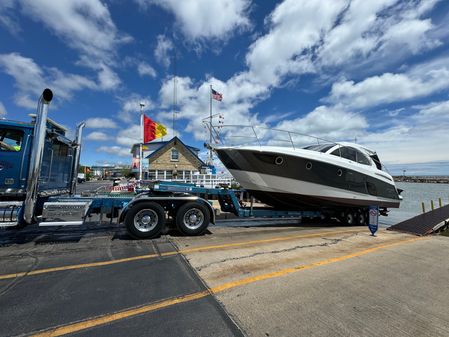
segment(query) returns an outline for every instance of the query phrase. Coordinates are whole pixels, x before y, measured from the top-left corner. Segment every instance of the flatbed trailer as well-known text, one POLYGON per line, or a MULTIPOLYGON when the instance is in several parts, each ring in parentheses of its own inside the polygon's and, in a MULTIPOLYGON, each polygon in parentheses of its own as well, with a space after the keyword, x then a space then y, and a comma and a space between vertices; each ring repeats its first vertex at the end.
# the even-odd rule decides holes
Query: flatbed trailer
POLYGON ((83 196, 51 197, 43 206, 42 216, 38 218, 40 226, 57 226, 82 225, 94 215, 99 215, 101 221, 105 216, 111 222, 123 223, 131 236, 139 239, 152 238, 158 235, 168 226, 176 227, 180 232, 186 235, 200 235, 206 230, 210 223, 216 224, 216 211, 208 199, 213 198, 218 200, 221 212, 229 212, 240 218, 259 217, 277 218, 320 217, 321 213, 314 211, 296 211, 278 210, 270 208, 250 207, 242 206, 236 194, 239 191, 219 188, 206 188, 187 183, 167 182, 154 182, 151 188, 138 190, 136 195, 121 195, 113 196, 103 195, 83 196))
MULTIPOLYGON (((98 215, 102 224, 102 219, 107 218, 111 222, 123 223, 131 236, 139 239, 152 238, 159 235, 166 226, 173 226, 186 235, 200 235, 206 230, 210 223, 216 224, 216 213, 208 199, 212 197, 218 200, 221 212, 229 212, 240 218, 261 217, 277 218, 320 217, 322 213, 315 211, 298 211, 278 210, 270 208, 250 207, 242 206, 234 190, 215 188, 205 188, 196 186, 192 184, 169 182, 156 182, 150 189, 138 190, 136 195, 126 195, 58 196, 50 197, 43 205, 42 214, 35 219, 39 226, 78 226, 91 221, 91 216, 98 215)), ((10 203, 0 203, 0 226, 17 228, 24 205, 18 202, 10 203)))

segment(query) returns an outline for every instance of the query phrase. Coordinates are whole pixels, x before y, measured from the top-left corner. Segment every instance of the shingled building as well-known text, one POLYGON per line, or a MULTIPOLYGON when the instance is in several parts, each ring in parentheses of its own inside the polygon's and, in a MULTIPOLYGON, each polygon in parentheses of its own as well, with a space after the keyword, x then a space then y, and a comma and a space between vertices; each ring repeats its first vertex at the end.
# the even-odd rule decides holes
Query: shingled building
MULTIPOLYGON (((163 141, 151 142, 143 144, 143 171, 144 179, 155 180, 174 180, 176 179, 189 181, 194 174, 205 173, 207 166, 198 156, 199 149, 185 144, 176 136, 168 141, 163 141)), ((138 173, 139 169, 138 161, 140 148, 140 144, 134 144, 131 150, 133 157, 133 172, 138 173)))

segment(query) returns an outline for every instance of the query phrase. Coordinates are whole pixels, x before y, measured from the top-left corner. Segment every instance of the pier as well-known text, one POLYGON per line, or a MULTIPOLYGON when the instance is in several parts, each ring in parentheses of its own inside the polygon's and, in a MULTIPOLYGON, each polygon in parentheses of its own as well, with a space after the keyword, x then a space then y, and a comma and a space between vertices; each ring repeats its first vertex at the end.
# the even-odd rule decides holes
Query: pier
POLYGON ((397 182, 421 183, 432 183, 445 184, 449 184, 449 176, 393 176, 394 181, 397 182))

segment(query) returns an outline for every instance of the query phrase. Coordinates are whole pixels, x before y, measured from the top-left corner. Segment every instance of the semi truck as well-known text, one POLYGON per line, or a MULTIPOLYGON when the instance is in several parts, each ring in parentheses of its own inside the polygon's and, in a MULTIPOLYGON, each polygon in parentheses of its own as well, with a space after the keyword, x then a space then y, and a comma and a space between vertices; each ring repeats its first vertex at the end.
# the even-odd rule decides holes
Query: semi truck
POLYGON ((215 223, 215 213, 209 202, 201 197, 181 192, 158 192, 147 191, 131 196, 97 195, 90 197, 76 195, 77 175, 80 157, 82 134, 85 123, 77 124, 75 140, 67 139, 66 129, 48 117, 48 110, 53 97, 52 91, 47 87, 39 98, 37 113, 29 124, 0 118, 0 227, 18 230, 28 225, 53 226, 81 225, 88 221, 95 214, 105 215, 112 219, 117 218, 120 223, 124 222, 131 236, 139 238, 150 238, 159 235, 169 218, 173 220, 180 231, 188 235, 202 234, 210 223, 215 223))

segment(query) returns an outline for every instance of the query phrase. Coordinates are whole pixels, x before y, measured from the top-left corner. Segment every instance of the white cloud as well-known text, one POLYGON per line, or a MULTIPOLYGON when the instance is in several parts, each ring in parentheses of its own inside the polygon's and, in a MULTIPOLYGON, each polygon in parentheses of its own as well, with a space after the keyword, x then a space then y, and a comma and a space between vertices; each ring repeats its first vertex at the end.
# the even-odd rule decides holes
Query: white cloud
POLYGON ((125 122, 132 123, 140 120, 140 116, 141 108, 140 104, 142 103, 144 104, 143 111, 146 112, 150 111, 154 109, 155 105, 149 97, 143 97, 134 94, 127 98, 123 101, 121 110, 118 113, 118 118, 125 122))
POLYGON ((127 157, 131 157, 130 148, 126 147, 114 146, 99 146, 96 151, 99 152, 104 152, 110 154, 112 154, 118 156, 127 157))
POLYGON ((121 129, 118 133, 116 139, 117 144, 130 146, 127 148, 131 150, 131 146, 136 143, 140 143, 141 141, 141 131, 140 124, 133 124, 135 125, 130 125, 125 128, 121 129))
POLYGON ((155 69, 145 62, 141 62, 137 65, 137 69, 140 76, 148 76, 152 78, 155 78, 157 75, 155 69))
POLYGON ((235 31, 248 29, 250 26, 250 22, 248 18, 249 13, 250 0, 224 0, 211 3, 209 0, 186 0, 182 1, 172 0, 137 0, 142 6, 147 7, 151 4, 158 5, 167 10, 173 13, 180 28, 184 35, 191 40, 214 39, 225 40, 229 38, 235 31))
POLYGON ((277 124, 276 129, 293 131, 302 134, 311 135, 333 141, 340 141, 343 139, 352 140, 368 126, 366 119, 361 115, 356 113, 345 111, 342 107, 336 106, 319 106, 305 116, 290 120, 285 120, 277 124))
MULTIPOLYGON (((17 12, 20 8, 21 12, 35 21, 44 25, 52 33, 61 39, 71 48, 79 52, 79 59, 77 64, 85 66, 97 72, 97 76, 99 84, 96 89, 107 90, 116 89, 120 83, 119 77, 112 67, 116 66, 117 51, 118 47, 132 40, 130 36, 120 33, 112 20, 108 7, 101 0, 68 0, 55 2, 51 0, 19 0, 14 2, 10 0, 4 0, 0 6, 0 24, 5 25, 13 34, 18 34, 20 28, 16 22, 17 12)), ((31 99, 25 96, 17 99, 21 106, 30 106, 31 99)), ((69 79, 70 82, 83 81, 81 77, 69 79)), ((78 86, 87 86, 85 81, 78 86)))
POLYGON ((106 5, 99 0, 67 0, 63 1, 41 0, 20 0, 23 12, 35 20, 42 23, 49 28, 51 32, 61 38, 71 47, 79 51, 83 54, 103 60, 111 60, 117 46, 130 41, 130 37, 119 33, 111 17, 111 15, 106 5))
POLYGON ((422 122, 430 124, 435 124, 440 125, 441 122, 449 122, 449 100, 447 101, 433 102, 420 107, 419 113, 413 116, 418 122, 422 122))
POLYGON ((7 113, 7 111, 5 107, 1 101, 0 102, 0 116, 5 116, 7 113))
POLYGON ((98 74, 99 87, 104 90, 112 90, 118 88, 121 82, 117 74, 108 66, 104 64, 100 65, 100 70, 98 74))
POLYGON ((19 90, 15 96, 15 101, 17 105, 28 108, 35 108, 37 100, 45 87, 50 87, 53 91, 56 99, 70 100, 75 92, 85 89, 89 89, 96 90, 98 86, 94 81, 80 75, 64 73, 55 68, 47 68, 45 72, 35 63, 33 59, 24 57, 17 53, 11 53, 9 54, 0 54, 0 66, 4 71, 15 79, 15 87, 19 90))
POLYGON ((357 108, 362 108, 423 97, 440 91, 449 88, 449 58, 442 58, 422 64, 416 66, 404 73, 398 74, 387 73, 377 76, 369 77, 358 83, 351 81, 344 80, 333 84, 330 96, 327 100, 334 103, 338 103, 357 108))
POLYGON ((106 134, 107 133, 97 131, 93 131, 95 132, 91 132, 88 136, 87 134, 86 139, 90 140, 99 141, 105 141, 111 139, 111 137, 106 134))
POLYGON ((323 2, 319 1, 308 1, 286 0, 271 13, 267 20, 270 30, 267 34, 257 39, 251 46, 246 58, 252 76, 265 85, 278 85, 281 78, 288 73, 302 73, 315 71, 308 56, 304 58, 304 54, 319 43, 325 34, 331 30, 339 14, 346 7, 346 1, 340 0, 323 2))
MULTIPOLYGON (((422 18, 438 1, 426 1, 400 2, 396 0, 365 1, 361 0, 312 1, 300 0, 284 0, 266 19, 269 31, 254 42, 246 56, 248 71, 253 79, 267 86, 279 86, 288 75, 298 75, 313 73, 324 79, 342 74, 354 74, 367 73, 386 68, 390 65, 399 63, 402 59, 435 47, 442 43, 433 34, 440 27, 434 27, 430 18, 422 18)), ((442 32, 439 37, 446 36, 442 32)))
POLYGON ((168 68, 171 62, 170 59, 171 61, 172 56, 168 54, 174 49, 173 42, 164 35, 158 35, 157 40, 157 45, 154 51, 154 55, 158 63, 159 63, 168 68))
POLYGON ((86 127, 89 128, 99 128, 112 129, 117 128, 117 124, 111 119, 107 118, 94 117, 96 118, 90 118, 86 120, 86 127))
POLYGON ((20 26, 14 17, 12 13, 15 6, 15 4, 14 0, 2 0, 0 4, 0 26, 3 26, 13 34, 16 35, 21 31, 20 26))

